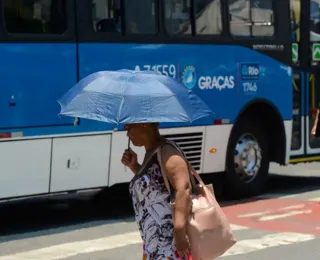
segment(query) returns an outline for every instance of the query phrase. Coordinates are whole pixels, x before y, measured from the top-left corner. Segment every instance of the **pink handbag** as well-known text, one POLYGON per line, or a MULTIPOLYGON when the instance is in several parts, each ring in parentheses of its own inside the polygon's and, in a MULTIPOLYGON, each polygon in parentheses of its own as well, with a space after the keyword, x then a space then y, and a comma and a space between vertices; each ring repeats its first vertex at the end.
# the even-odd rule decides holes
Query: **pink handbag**
MULTIPOLYGON (((196 194, 192 195, 192 205, 189 220, 187 227, 187 233, 191 246, 191 254, 193 260, 212 260, 221 256, 237 242, 234 236, 229 223, 224 213, 216 200, 214 193, 212 184, 208 185, 205 185, 201 178, 188 161, 186 160, 189 167, 190 180, 193 188, 196 192, 196 194), (199 183, 200 184, 196 184, 194 176, 199 183)), ((161 164, 161 149, 158 148, 157 155, 165 184, 172 198, 172 195, 169 182, 161 164)), ((173 211, 174 213, 174 201, 171 201, 173 211)), ((180 149, 171 143, 173 145, 180 151, 180 149)))

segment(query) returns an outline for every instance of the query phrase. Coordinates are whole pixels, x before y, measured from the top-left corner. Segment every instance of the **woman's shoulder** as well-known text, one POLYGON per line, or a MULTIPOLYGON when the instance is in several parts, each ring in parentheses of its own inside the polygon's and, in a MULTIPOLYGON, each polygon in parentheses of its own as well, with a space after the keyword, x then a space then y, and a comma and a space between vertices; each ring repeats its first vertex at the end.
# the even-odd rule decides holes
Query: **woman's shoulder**
POLYGON ((179 146, 175 141, 166 139, 164 143, 162 144, 162 148, 171 149, 175 150, 182 151, 182 150, 179 146))
POLYGON ((160 150, 162 161, 162 162, 166 161, 173 156, 176 156, 177 160, 179 157, 185 160, 185 155, 183 151, 179 146, 178 144, 173 141, 169 140, 162 145, 160 150))

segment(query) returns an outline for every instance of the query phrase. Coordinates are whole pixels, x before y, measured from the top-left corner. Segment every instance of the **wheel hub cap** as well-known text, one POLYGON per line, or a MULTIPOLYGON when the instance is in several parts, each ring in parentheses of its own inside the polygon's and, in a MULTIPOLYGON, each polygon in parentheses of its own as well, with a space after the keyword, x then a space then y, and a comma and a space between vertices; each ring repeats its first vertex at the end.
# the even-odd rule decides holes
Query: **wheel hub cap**
POLYGON ((237 174, 241 180, 247 183, 253 181, 259 171, 261 164, 262 156, 261 149, 258 143, 254 137, 250 134, 246 134, 241 136, 238 141, 235 150, 234 163, 235 161, 235 170, 237 174))

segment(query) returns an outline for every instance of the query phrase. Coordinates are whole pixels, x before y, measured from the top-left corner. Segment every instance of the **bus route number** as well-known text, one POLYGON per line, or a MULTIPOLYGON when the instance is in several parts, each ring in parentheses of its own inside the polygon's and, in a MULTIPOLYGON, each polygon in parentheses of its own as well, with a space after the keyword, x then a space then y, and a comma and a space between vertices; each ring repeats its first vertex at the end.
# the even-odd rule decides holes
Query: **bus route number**
POLYGON ((135 71, 147 70, 148 71, 152 70, 153 71, 158 72, 166 76, 170 76, 171 77, 176 78, 177 74, 176 66, 172 64, 170 65, 142 65, 141 67, 138 65, 135 66, 135 71))
POLYGON ((246 93, 253 93, 257 92, 257 84, 254 82, 244 82, 243 85, 243 91, 246 93))

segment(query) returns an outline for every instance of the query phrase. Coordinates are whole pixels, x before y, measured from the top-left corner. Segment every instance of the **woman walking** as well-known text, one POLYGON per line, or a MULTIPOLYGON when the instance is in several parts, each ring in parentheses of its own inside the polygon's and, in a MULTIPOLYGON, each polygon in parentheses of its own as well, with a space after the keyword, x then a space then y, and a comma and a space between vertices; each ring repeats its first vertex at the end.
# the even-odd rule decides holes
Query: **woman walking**
POLYGON ((129 189, 132 199, 136 219, 144 246, 144 259, 156 260, 171 259, 169 260, 187 259, 191 259, 190 252, 190 246, 186 231, 186 227, 191 208, 191 187, 189 175, 189 170, 183 153, 175 143, 167 140, 160 135, 157 123, 138 123, 126 125, 127 135, 135 146, 144 146, 146 151, 142 166, 138 162, 136 153, 130 149, 125 150, 122 159, 122 163, 129 168, 135 175, 130 184, 129 189), (172 212, 170 201, 170 195, 165 185, 162 173, 166 175, 170 183, 175 202, 174 212, 172 212), (161 163, 157 158, 157 151, 160 147, 161 157, 161 163), (164 172, 161 171, 160 163, 161 165, 164 172))
POLYGON ((169 260, 190 259, 190 245, 187 231, 190 236, 193 258, 212 258, 220 255, 234 244, 234 240, 226 222, 223 214, 215 200, 213 194, 202 181, 199 175, 192 170, 200 185, 193 184, 194 192, 189 181, 194 181, 190 176, 188 164, 180 148, 160 135, 157 122, 164 123, 173 123, 192 122, 204 117, 212 116, 212 111, 207 104, 187 87, 172 77, 162 75, 156 72, 144 71, 119 70, 117 71, 100 71, 89 75, 80 81, 58 101, 61 107, 60 115, 63 115, 101 121, 113 124, 127 124, 125 127, 132 142, 136 146, 144 146, 146 151, 142 165, 138 164, 136 153, 129 149, 124 152, 122 159, 122 163, 131 169, 135 175, 129 186, 136 218, 144 245, 146 256, 149 260, 171 259, 169 260), (206 245, 208 241, 217 241, 221 244, 213 250, 211 244, 206 245), (197 219, 192 218, 192 222, 188 221, 192 209, 193 216, 201 216, 197 219), (203 224, 214 232, 203 232, 203 224), (202 248, 198 248, 198 241, 203 242, 202 248), (196 202, 196 207, 191 205, 191 200, 196 202), (174 201, 174 207, 171 207, 170 201, 174 201), (190 197, 191 193, 197 196, 190 197))

